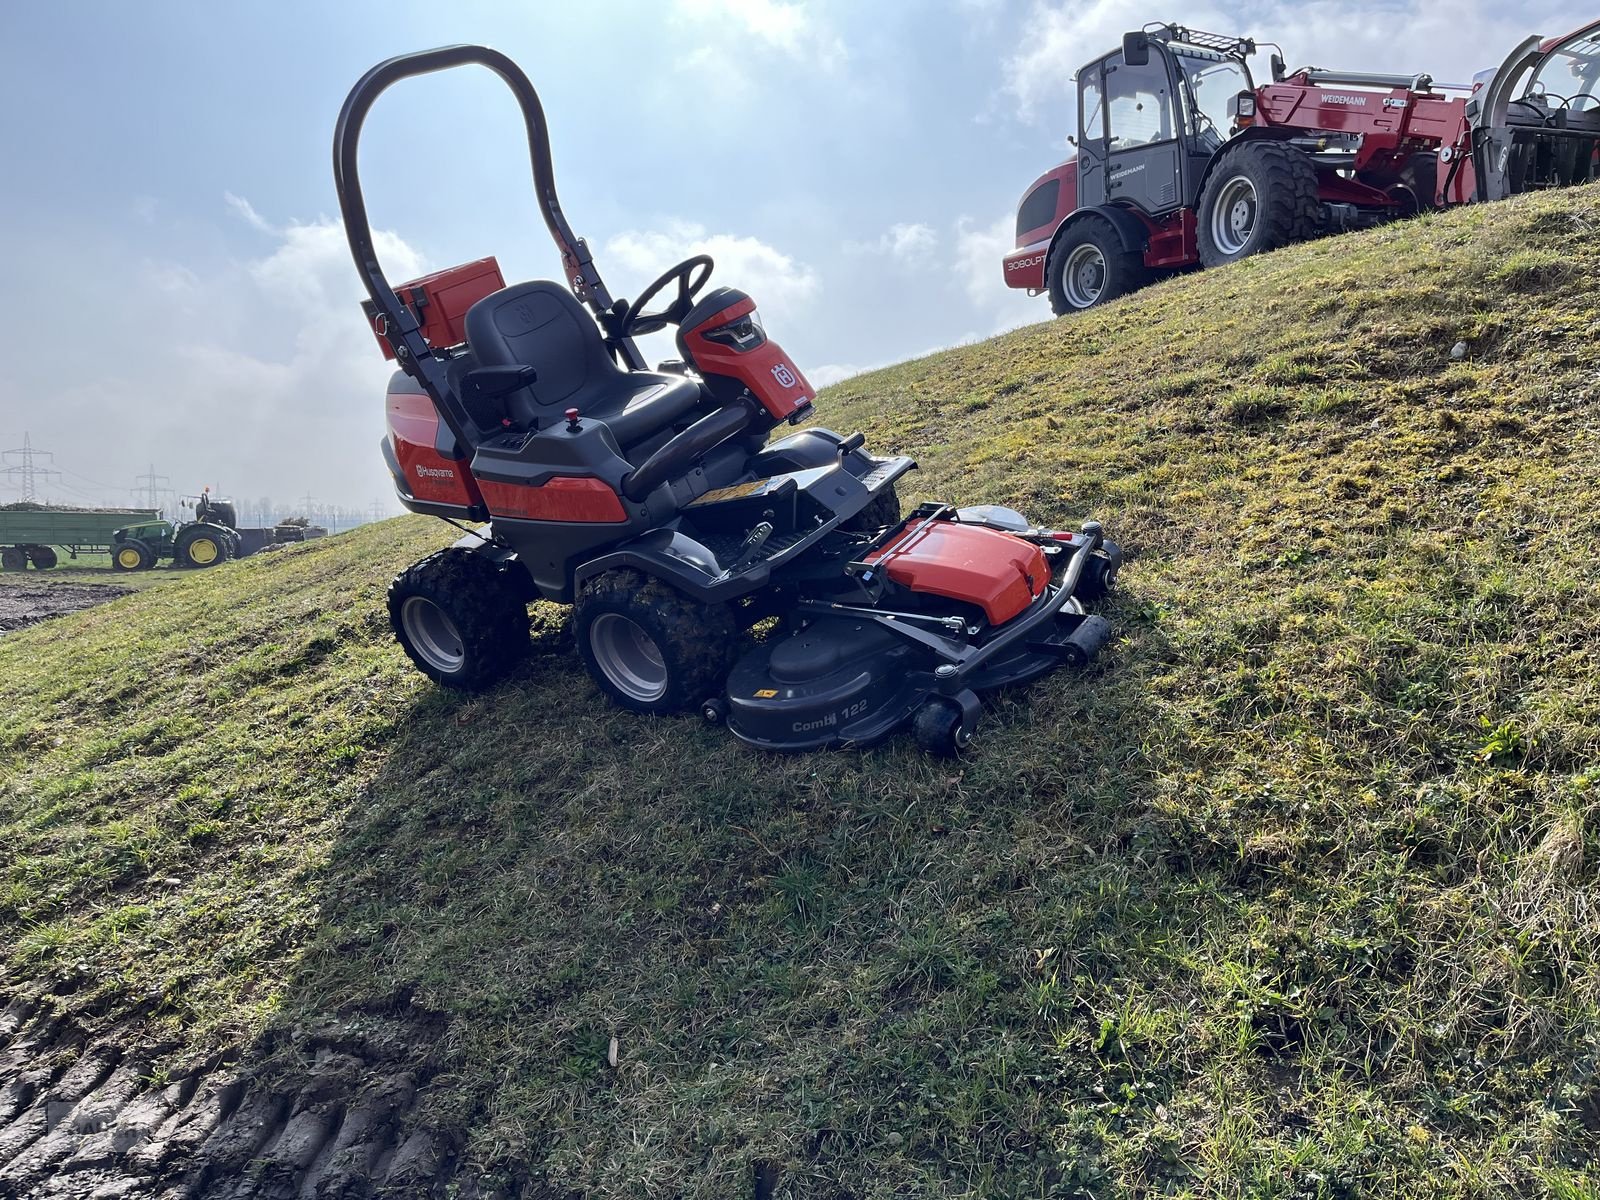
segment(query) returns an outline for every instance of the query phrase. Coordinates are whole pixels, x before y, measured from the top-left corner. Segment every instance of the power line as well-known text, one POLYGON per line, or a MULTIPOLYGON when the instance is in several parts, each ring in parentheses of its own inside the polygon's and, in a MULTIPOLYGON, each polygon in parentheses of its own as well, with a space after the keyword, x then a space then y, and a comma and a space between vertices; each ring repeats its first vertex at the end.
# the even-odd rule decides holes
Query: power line
POLYGON ((36 450, 31 444, 31 435, 25 431, 23 447, 0 452, 0 458, 5 464, 0 470, 9 479, 21 479, 22 500, 26 502, 37 501, 37 481, 53 476, 59 477, 61 472, 52 467, 44 467, 36 465, 35 459, 53 460, 52 452, 36 450))

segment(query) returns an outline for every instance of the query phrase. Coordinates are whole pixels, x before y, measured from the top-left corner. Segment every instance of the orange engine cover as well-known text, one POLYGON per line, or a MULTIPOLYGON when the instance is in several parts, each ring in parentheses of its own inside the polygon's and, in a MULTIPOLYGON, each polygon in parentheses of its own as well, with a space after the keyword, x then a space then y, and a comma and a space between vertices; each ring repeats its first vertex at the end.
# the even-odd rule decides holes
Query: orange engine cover
POLYGON ((469 508, 483 505, 483 499, 465 461, 458 461, 451 457, 456 452, 454 438, 443 425, 430 397, 418 391, 390 390, 387 396, 386 412, 390 440, 397 461, 405 477, 406 491, 420 500, 469 508))
POLYGON ((1023 612, 1047 587, 1051 576, 1048 563, 1040 547, 998 530, 941 519, 910 526, 904 534, 865 560, 882 568, 892 582, 914 591, 948 597, 980 606, 993 626, 1003 624, 1023 612))

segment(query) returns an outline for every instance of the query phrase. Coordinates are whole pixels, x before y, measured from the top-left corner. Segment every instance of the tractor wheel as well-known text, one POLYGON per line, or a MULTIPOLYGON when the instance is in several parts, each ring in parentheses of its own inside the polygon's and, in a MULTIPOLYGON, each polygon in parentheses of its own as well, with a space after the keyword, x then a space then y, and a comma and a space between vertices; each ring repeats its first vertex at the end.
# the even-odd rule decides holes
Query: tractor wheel
POLYGON ((56 567, 59 560, 56 552, 51 546, 37 545, 26 547, 28 556, 34 567, 40 570, 47 570, 56 567))
POLYGON ((21 546, 12 546, 0 551, 0 568, 7 572, 22 571, 27 567, 28 559, 26 551, 21 546))
POLYGON ((148 547, 141 542, 131 541, 115 545, 112 550, 112 564, 114 570, 124 572, 149 569, 154 564, 154 555, 148 547))
POLYGON ((232 546, 228 531, 219 527, 197 526, 185 531, 179 535, 176 546, 176 557, 181 566, 197 568, 210 567, 226 561, 232 556, 232 546))
POLYGON ((1277 142, 1247 142, 1229 152, 1219 161, 1202 191, 1197 210, 1198 250, 1203 266, 1213 267, 1312 238, 1321 228, 1322 214, 1316 170, 1307 154, 1277 142))
POLYGON ((400 573, 389 586, 387 601, 391 624, 398 642, 420 671, 441 685, 471 691, 486 689, 500 680, 529 655, 530 626, 526 605, 496 564, 476 551, 452 547, 424 558, 400 573))
POLYGON ((947 699, 936 697, 927 701, 916 711, 913 721, 913 736, 918 746, 927 753, 939 757, 954 757, 967 748, 972 740, 972 731, 963 727, 962 710, 958 705, 947 699))
POLYGON ((728 605, 700 603, 660 580, 621 568, 602 573, 584 585, 574 607, 574 631, 579 651, 592 678, 620 706, 639 713, 666 714, 697 706, 720 690, 735 651, 737 627, 728 605))
POLYGON ((851 532, 872 532, 899 522, 902 514, 901 503, 894 485, 890 484, 877 492, 865 507, 853 516, 840 523, 839 530, 851 532))
POLYGON ((1059 316, 1097 306, 1146 286, 1153 277, 1139 252, 1126 250, 1119 235, 1109 221, 1097 216, 1088 216, 1072 225, 1051 250, 1047 269, 1048 287, 1053 311, 1059 316))

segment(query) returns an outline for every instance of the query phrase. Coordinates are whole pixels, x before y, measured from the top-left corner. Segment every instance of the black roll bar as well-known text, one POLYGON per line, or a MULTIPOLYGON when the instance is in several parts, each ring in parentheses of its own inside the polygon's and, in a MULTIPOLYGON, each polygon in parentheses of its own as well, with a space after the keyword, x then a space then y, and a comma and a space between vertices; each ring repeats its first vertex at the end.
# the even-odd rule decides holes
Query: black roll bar
POLYGON ((543 218, 561 254, 565 278, 575 295, 595 313, 630 368, 643 369, 643 359, 630 339, 614 337, 611 309, 614 303, 595 266, 585 241, 574 233, 561 210, 555 186, 547 126, 539 96, 524 72, 508 56, 487 47, 463 44, 395 56, 373 67, 357 81, 343 104, 334 130, 333 161, 335 184, 352 257, 370 298, 384 322, 401 368, 425 386, 462 444, 466 444, 444 369, 421 334, 417 319, 395 294, 378 261, 358 172, 359 136, 369 110, 380 95, 400 80, 471 64, 487 67, 509 87, 519 104, 526 126, 535 194, 543 218))

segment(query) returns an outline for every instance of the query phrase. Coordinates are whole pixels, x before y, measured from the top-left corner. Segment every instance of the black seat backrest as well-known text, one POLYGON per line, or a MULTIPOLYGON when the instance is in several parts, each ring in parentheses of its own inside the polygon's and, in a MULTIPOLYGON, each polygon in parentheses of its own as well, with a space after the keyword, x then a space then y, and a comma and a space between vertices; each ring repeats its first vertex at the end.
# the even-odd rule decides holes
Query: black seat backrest
POLYGON ((476 364, 483 366, 529 365, 539 372, 534 386, 505 396, 506 412, 521 426, 543 427, 560 418, 568 407, 584 408, 581 392, 602 387, 624 371, 610 357, 593 317, 563 285, 550 281, 531 281, 507 287, 478 301, 467 311, 466 324, 467 341, 476 364))

